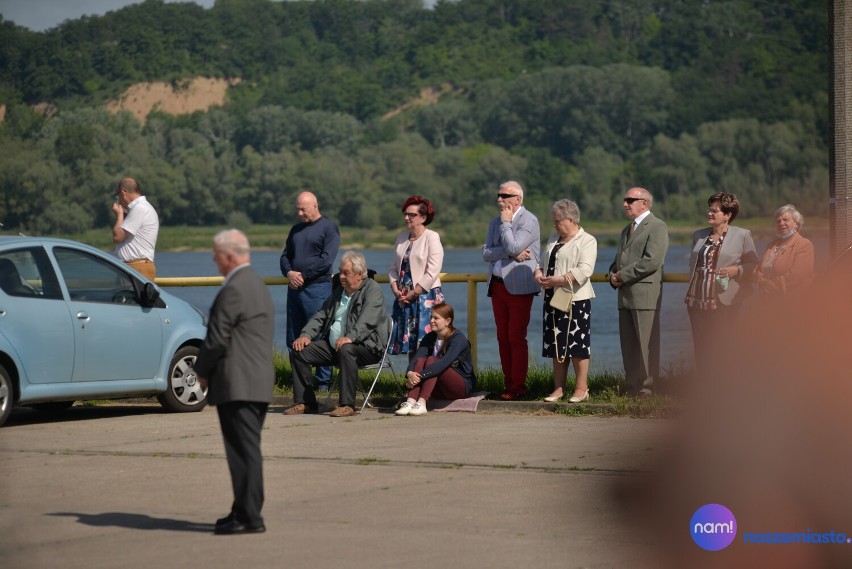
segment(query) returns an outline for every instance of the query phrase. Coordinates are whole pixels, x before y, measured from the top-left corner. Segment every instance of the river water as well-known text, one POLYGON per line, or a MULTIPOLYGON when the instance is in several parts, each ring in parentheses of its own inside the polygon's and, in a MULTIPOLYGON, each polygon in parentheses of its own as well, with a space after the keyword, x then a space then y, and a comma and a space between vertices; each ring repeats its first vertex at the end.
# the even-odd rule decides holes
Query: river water
MULTIPOLYGON (((619 338, 616 292, 606 283, 593 283, 596 297, 592 302, 592 347, 591 370, 596 373, 607 371, 623 373, 619 338)), ((683 299, 686 291, 686 283, 666 283, 664 287, 661 320, 662 324, 661 355, 663 370, 678 370, 692 365, 691 331, 683 299)), ((218 276, 211 252, 158 252, 155 258, 159 277, 218 276)), ((480 283, 477 290, 478 364, 480 368, 500 368, 493 315, 485 284, 480 283)), ((442 271, 446 273, 485 273, 487 266, 482 260, 480 249, 446 249, 442 271)), ((531 362, 550 366, 551 359, 541 358, 542 328, 542 299, 539 295, 534 301, 528 334, 531 362)), ((467 283, 447 283, 442 286, 447 302, 453 305, 456 315, 456 326, 465 331, 467 327, 467 283)), ((168 291, 208 312, 219 287, 168 287, 168 291)), ((271 291, 276 310, 276 347, 283 350, 285 346, 286 286, 273 286, 271 291)), ((279 262, 280 252, 260 250, 252 252, 252 265, 262 276, 280 277, 279 262)), ((668 252, 665 265, 667 273, 688 273, 689 246, 672 244, 668 252)), ((392 250, 363 250, 369 267, 385 275, 391 262, 392 250)), ((615 247, 600 247, 595 272, 605 273, 615 254, 615 247)), ((389 285, 383 285, 389 311, 392 301, 389 285)), ((405 355, 399 357, 399 369, 404 369, 407 360, 405 355)), ((758 254, 762 253, 766 244, 758 243, 758 254)), ((827 248, 820 245, 816 243, 818 250, 827 248)))
MULTIPOLYGON (((591 367, 594 372, 611 371, 623 371, 618 333, 617 301, 615 291, 605 283, 594 283, 596 297, 592 303, 592 352, 591 367)), ((686 285, 675 283, 664 286, 662 321, 662 360, 664 368, 690 366, 692 355, 690 330, 683 302, 686 285)), ((218 276, 211 252, 158 252, 156 258, 158 277, 218 276)), ((492 367, 499 368, 499 359, 493 315, 485 284, 481 283, 477 286, 478 364, 480 368, 492 367)), ((446 249, 442 271, 446 273, 485 273, 487 269, 479 249, 446 249)), ((550 360, 541 357, 542 327, 542 301, 539 295, 534 301, 528 335, 532 363, 550 364, 550 360)), ((442 287, 447 301, 456 309, 456 326, 465 331, 467 327, 467 283, 444 283, 442 287)), ((208 312, 219 287, 167 287, 168 291, 208 312)), ((286 301, 286 286, 273 286, 271 291, 276 310, 275 346, 282 350, 285 345, 286 301)), ((252 266, 263 276, 280 277, 279 263, 280 251, 253 251, 252 266)), ((672 246, 669 250, 666 263, 666 272, 687 272, 688 248, 684 246, 672 246)), ((381 274, 387 274, 392 254, 391 250, 363 250, 369 267, 381 274)), ((615 248, 600 248, 595 272, 606 272, 615 254, 615 248)), ((392 296, 388 285, 383 285, 389 311, 392 303, 392 296)), ((399 356, 400 368, 404 367, 406 356, 399 356)))

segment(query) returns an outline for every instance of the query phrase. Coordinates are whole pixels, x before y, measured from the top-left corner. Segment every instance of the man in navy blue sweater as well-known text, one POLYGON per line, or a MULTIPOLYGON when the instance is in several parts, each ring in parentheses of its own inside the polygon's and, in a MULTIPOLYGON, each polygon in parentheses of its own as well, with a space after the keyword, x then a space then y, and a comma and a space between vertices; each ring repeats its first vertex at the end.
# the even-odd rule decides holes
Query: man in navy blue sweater
MULTIPOLYGON (((332 291, 331 270, 338 252, 340 240, 339 231, 337 225, 320 214, 316 196, 310 192, 302 192, 297 196, 296 203, 297 214, 301 221, 292 227, 280 258, 280 267, 282 274, 288 278, 286 340, 292 359, 292 344, 310 318, 320 309, 332 291)), ((331 375, 331 367, 317 367, 316 376, 320 387, 328 387, 331 375)))

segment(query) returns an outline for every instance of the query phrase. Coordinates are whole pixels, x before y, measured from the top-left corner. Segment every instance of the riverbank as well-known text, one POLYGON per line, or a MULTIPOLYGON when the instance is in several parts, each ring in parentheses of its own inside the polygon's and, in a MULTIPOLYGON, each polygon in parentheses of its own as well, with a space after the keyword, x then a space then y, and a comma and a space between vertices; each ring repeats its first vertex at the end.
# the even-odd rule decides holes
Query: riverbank
MULTIPOLYGON (((175 252, 212 250, 212 237, 226 226, 162 226, 158 238, 157 251, 175 252)), ((341 241, 343 249, 390 249, 402 228, 387 229, 379 228, 366 230, 362 229, 341 227, 341 241)), ((247 234, 254 250, 282 250, 290 225, 273 225, 253 224, 241 229, 247 234)), ((602 223, 582 223, 585 229, 597 238, 600 246, 615 246, 625 223, 621 221, 602 223)), ((104 250, 113 249, 109 227, 101 230, 90 230, 81 234, 56 236, 84 242, 104 250)), ((694 231, 704 226, 680 221, 668 222, 670 242, 674 244, 688 244, 694 231)), ((774 229, 770 219, 754 219, 738 220, 737 225, 751 230, 756 240, 773 237, 774 229)), ((824 219, 808 219, 802 234, 809 238, 828 237, 830 224, 824 219)), ((468 248, 482 244, 471 245, 470 241, 457 243, 442 236, 444 248, 468 248)), ((542 224, 542 239, 546 240, 550 227, 542 224)), ((486 226, 480 232, 484 241, 486 226)), ((436 231, 442 233, 439 226, 436 231)))

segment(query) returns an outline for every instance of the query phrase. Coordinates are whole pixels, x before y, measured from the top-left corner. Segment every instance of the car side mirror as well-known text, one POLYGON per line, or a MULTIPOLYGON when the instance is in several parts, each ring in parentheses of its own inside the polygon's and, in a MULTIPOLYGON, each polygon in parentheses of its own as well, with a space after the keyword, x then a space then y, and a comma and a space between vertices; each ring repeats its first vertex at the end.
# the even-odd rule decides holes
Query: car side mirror
POLYGON ((159 290, 150 282, 146 282, 142 289, 140 303, 142 306, 147 308, 154 307, 160 296, 159 290))

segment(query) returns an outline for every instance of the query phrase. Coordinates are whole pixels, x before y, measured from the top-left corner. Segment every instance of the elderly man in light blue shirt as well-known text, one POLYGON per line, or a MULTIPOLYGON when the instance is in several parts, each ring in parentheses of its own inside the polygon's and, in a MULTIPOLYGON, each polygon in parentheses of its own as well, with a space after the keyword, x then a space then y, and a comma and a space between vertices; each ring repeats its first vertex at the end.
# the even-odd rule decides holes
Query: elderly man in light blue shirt
POLYGON ((293 367, 294 405, 285 411, 286 416, 318 412, 318 405, 313 388, 311 369, 314 365, 337 365, 340 370, 340 395, 338 407, 329 414, 333 417, 344 417, 356 414, 354 405, 358 368, 365 365, 376 363, 380 360, 389 334, 387 317, 384 306, 384 296, 378 283, 368 277, 365 257, 359 253, 349 251, 343 254, 339 267, 340 286, 335 288, 320 310, 310 319, 292 345, 293 351, 292 363, 293 367))

